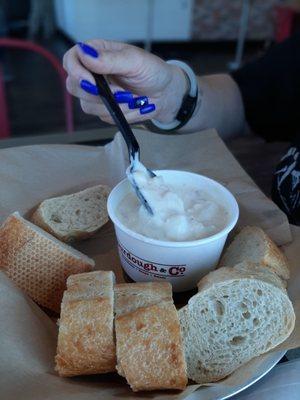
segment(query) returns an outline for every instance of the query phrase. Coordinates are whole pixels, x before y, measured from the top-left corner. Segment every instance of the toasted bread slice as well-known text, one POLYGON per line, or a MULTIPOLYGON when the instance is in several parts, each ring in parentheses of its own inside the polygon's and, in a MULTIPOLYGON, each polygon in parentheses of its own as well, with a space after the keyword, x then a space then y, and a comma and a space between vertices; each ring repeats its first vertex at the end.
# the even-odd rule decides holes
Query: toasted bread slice
POLYGON ((98 185, 76 193, 49 199, 43 201, 31 217, 32 222, 55 236, 62 241, 67 242, 89 238, 94 234, 108 221, 107 205, 107 199, 110 189, 106 186, 102 185, 98 185))
POLYGON ((143 283, 124 283, 115 285, 114 291, 115 297, 115 315, 117 316, 126 314, 136 310, 138 308, 156 304, 165 301, 173 301, 172 294, 172 288, 170 284, 166 282, 145 282, 143 283))
POLYGON ((97 271, 70 276, 67 281, 67 289, 64 294, 61 309, 56 360, 56 369, 60 376, 70 376, 105 373, 114 371, 116 363, 116 352, 114 340, 113 321, 113 293, 114 275, 112 271, 97 271))
POLYGON ((149 282, 145 283, 121 284, 115 286, 115 311, 116 317, 115 321, 117 352, 117 370, 120 375, 124 376, 131 387, 134 391, 164 389, 183 389, 187 383, 186 366, 183 352, 182 341, 177 311, 173 303, 171 285, 165 282, 149 282))
POLYGON ((8 217, 0 228, 0 266, 12 280, 34 300, 40 305, 59 313, 61 300, 66 286, 66 279, 70 275, 93 270, 95 264, 93 260, 69 246, 61 242, 54 237, 20 216, 19 213, 14 213, 8 217))
POLYGON ((225 252, 219 264, 220 267, 232 267, 241 262, 248 261, 261 264, 270 269, 283 279, 289 279, 289 271, 288 262, 285 256, 261 228, 247 226, 240 231, 236 236, 225 252))
POLYGON ((117 317, 115 322, 116 326, 117 354, 118 362, 117 371, 121 366, 121 370, 133 391, 164 389, 184 389, 187 383, 186 366, 183 352, 180 328, 178 320, 177 310, 172 302, 164 302, 150 306, 140 308, 130 313, 117 317))

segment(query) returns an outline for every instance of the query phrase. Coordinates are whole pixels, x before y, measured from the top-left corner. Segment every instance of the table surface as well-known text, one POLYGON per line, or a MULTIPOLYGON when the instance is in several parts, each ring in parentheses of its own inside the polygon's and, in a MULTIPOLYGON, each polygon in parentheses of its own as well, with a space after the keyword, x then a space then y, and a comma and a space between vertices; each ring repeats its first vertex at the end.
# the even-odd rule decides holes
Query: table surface
POLYGON ((269 196, 271 192, 272 180, 275 169, 281 158, 286 152, 290 144, 287 142, 276 142, 268 143, 258 136, 250 135, 245 136, 234 139, 227 143, 226 143, 229 149, 237 159, 242 166, 266 195, 269 196))

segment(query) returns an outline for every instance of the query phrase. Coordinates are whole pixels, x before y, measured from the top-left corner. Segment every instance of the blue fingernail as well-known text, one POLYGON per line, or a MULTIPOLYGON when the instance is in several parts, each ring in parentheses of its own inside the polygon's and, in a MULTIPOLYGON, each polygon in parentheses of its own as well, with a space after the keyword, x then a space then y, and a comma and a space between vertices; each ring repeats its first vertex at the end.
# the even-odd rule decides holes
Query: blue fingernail
POLYGON ((149 104, 145 106, 140 108, 140 114, 146 114, 152 112, 156 109, 155 104, 149 104))
POLYGON ((131 92, 127 91, 118 91, 114 93, 114 97, 117 102, 120 103, 127 103, 133 99, 133 96, 131 92))
POLYGON ((80 87, 85 91, 90 94, 94 95, 98 95, 99 93, 98 87, 90 82, 86 80, 81 80, 80 83, 80 87))
POLYGON ((97 58, 99 55, 97 51, 92 47, 91 46, 86 44, 82 42, 77 42, 78 45, 85 54, 90 56, 94 58, 97 58))
POLYGON ((148 105, 148 98, 145 96, 140 96, 142 97, 138 97, 134 98, 128 102, 128 105, 129 109, 133 109, 140 108, 144 106, 148 105))

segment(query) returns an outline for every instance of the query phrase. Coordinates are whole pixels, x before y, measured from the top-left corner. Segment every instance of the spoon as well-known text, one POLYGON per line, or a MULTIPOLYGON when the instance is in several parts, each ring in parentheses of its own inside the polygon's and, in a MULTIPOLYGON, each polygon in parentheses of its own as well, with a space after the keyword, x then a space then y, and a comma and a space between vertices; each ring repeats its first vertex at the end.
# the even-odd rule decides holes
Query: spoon
MULTIPOLYGON (((150 215, 153 215, 153 211, 147 200, 142 193, 134 177, 134 173, 137 165, 140 161, 140 150, 139 145, 122 111, 114 98, 114 96, 104 76, 102 75, 93 73, 94 78, 99 92, 99 95, 114 121, 122 134, 127 146, 129 154, 130 166, 126 172, 129 180, 133 187, 138 198, 150 215)), ((149 175, 152 178, 156 176, 154 172, 147 168, 146 169, 149 175)))

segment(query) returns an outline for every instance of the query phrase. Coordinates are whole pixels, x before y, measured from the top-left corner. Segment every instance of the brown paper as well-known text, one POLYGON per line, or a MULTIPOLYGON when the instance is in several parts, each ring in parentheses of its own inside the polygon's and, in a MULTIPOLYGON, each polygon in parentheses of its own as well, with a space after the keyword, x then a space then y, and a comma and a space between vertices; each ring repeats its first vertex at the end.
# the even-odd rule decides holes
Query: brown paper
MULTIPOLYGON (((27 212, 39 202, 48 197, 63 193, 68 193, 95 183, 105 183, 113 186, 125 177, 125 169, 128 165, 126 148, 121 135, 117 134, 114 141, 104 147, 96 148, 84 146, 66 145, 42 145, 5 149, 0 151, 0 184, 8 189, 0 191, 0 222, 10 213, 18 209, 23 214, 27 212)), ((184 135, 160 135, 141 130, 135 130, 141 149, 142 161, 151 169, 175 169, 186 170, 202 174, 217 180, 228 188, 236 196, 240 209, 239 226, 250 224, 260 226, 280 245, 287 243, 291 240, 290 230, 286 216, 275 204, 262 193, 228 150, 215 131, 211 130, 199 133, 184 135)))
MULTIPOLYGON (((199 386, 191 385, 183 392, 159 392, 143 394, 133 394, 123 379, 114 374, 108 375, 67 379, 58 378, 54 370, 54 359, 57 331, 55 323, 16 287, 12 283, 4 274, 0 273, 0 398, 6 400, 73 399, 84 400, 126 398, 153 399, 182 399, 199 386)), ((118 134, 112 143, 102 148, 63 145, 35 146, 0 150, 0 223, 12 212, 17 211, 27 216, 39 202, 46 198, 84 188, 97 183, 104 183, 113 186, 124 177, 127 165, 127 154, 122 137, 118 134)), ((236 195, 241 211, 240 226, 249 223, 263 227, 280 244, 289 242, 291 238, 290 228, 284 215, 271 201, 264 196, 232 156, 214 131, 184 136, 164 136, 141 131, 136 131, 141 148, 142 159, 148 167, 155 169, 181 169, 204 174, 217 180, 225 185, 236 195)), ((117 252, 114 232, 111 224, 106 224, 95 238, 79 243, 76 247, 95 259, 97 269, 113 269, 116 273, 118 282, 123 279, 117 252)), ((300 308, 298 304, 300 294, 297 290, 300 286, 300 274, 297 269, 297 261, 300 255, 300 229, 293 229, 294 241, 284 248, 292 266, 292 276, 289 292, 296 306, 297 318, 297 328, 291 338, 284 344, 285 348, 297 347, 300 343, 300 308)), ((223 386, 231 387, 242 384, 265 359, 262 355, 223 381, 213 385, 217 392, 223 386)))

